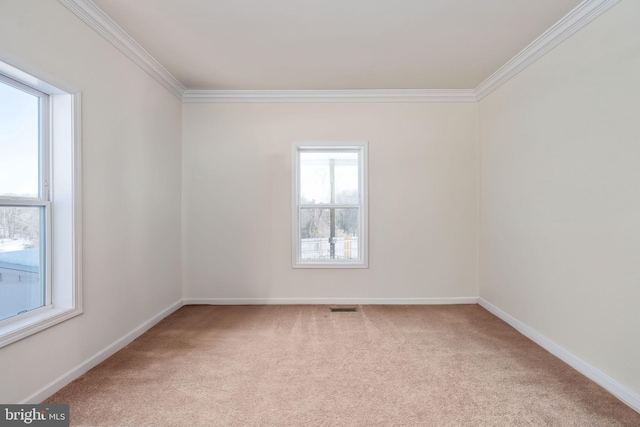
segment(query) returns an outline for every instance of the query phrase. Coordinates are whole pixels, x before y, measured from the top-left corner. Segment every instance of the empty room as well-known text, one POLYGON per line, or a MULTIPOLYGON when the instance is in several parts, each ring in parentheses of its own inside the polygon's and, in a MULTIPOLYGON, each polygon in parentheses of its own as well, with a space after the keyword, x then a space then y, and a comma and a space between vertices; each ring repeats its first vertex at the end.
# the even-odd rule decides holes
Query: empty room
POLYGON ((640 426, 640 0, 372 0, 278 1, 240 0, 0 0, 0 425, 161 426, 640 426))

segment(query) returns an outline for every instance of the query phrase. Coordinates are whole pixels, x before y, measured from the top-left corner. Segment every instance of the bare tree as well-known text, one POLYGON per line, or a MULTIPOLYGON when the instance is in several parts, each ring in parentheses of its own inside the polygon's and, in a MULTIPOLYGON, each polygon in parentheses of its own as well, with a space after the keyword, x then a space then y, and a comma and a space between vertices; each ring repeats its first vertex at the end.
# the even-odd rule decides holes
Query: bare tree
POLYGON ((8 239, 15 240, 19 239, 25 241, 25 248, 31 248, 39 246, 40 224, 40 219, 39 208, 25 207, 0 207, 0 237, 4 240, 8 239))

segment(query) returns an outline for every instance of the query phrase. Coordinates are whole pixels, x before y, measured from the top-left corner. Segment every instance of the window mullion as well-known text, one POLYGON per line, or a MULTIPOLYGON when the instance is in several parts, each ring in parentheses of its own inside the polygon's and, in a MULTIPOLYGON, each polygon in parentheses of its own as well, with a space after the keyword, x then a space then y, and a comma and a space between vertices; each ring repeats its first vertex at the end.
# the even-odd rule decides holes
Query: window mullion
POLYGON ((8 198, 0 197, 0 206, 9 207, 34 206, 48 206, 49 202, 44 200, 24 198, 8 198))
POLYGON ((362 207, 358 204, 300 204, 299 207, 305 209, 354 209, 362 207))

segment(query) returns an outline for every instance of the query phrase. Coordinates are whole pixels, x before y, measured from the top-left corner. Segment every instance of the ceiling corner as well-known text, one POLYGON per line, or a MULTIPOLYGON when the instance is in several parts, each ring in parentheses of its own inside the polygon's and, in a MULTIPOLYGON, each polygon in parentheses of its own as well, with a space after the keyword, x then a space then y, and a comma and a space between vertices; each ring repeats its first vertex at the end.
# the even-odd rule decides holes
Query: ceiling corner
POLYGON ((181 99, 186 88, 152 56, 96 5, 90 0, 57 0, 64 6, 133 61, 141 68, 179 99, 181 99))

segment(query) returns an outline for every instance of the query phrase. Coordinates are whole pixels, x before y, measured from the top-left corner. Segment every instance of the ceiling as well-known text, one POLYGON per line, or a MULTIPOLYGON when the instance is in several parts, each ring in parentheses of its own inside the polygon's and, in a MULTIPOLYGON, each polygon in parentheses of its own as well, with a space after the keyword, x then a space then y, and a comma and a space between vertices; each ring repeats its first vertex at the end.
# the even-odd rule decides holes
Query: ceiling
POLYGON ((92 0, 99 7, 189 90, 329 90, 352 89, 473 89, 579 4, 578 0, 243 0, 92 0))

